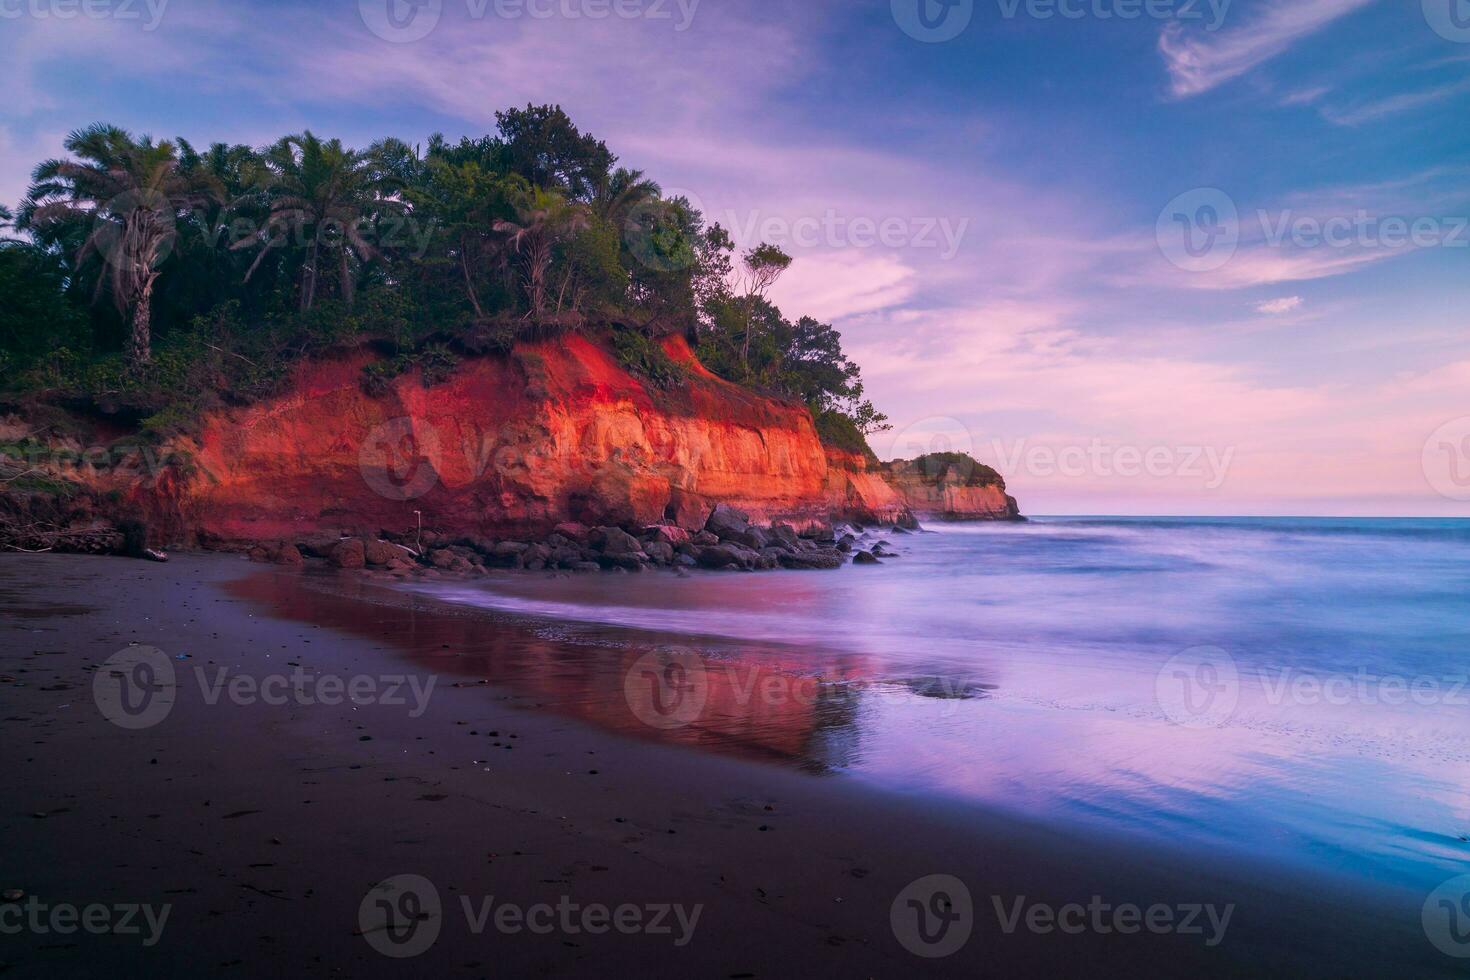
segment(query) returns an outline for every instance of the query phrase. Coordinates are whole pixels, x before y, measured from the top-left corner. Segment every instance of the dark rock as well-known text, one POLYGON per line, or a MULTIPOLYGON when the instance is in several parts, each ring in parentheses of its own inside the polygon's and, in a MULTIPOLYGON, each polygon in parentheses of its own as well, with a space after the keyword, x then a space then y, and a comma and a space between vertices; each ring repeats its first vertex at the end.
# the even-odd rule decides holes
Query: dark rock
POLYGON ((772 543, 793 551, 799 548, 801 540, 794 528, 787 524, 772 524, 767 533, 772 543))
POLYGON ((878 558, 874 556, 871 552, 863 551, 858 551, 853 556, 853 564, 865 564, 872 565, 881 564, 878 558))
POLYGON ((340 568, 364 568, 366 563, 364 543, 358 539, 347 539, 341 541, 331 549, 328 557, 332 564, 340 568))
POLYGON ((586 525, 576 522, 564 522, 555 526, 554 532, 561 535, 570 540, 579 544, 584 544, 588 542, 591 531, 586 525))
POLYGON ((449 550, 444 548, 431 550, 428 555, 429 561, 435 568, 442 569, 448 569, 454 566, 456 561, 459 557, 449 550))
POLYGON ((572 566, 572 570, 579 573, 592 573, 601 571, 601 566, 596 562, 590 562, 582 561, 576 563, 572 566))
POLYGON ((781 559, 781 566, 792 569, 817 569, 828 570, 841 568, 844 564, 844 560, 841 554, 835 551, 825 550, 818 550, 784 554, 781 559))
POLYGON ((637 554, 643 551, 642 544, 630 534, 616 527, 599 527, 592 532, 591 540, 594 545, 600 547, 604 554, 609 555, 637 554))
POLYGON ((674 550, 671 544, 661 541, 654 541, 644 545, 644 552, 655 561, 664 564, 670 564, 674 559, 674 550))
POLYGON ((736 538, 749 529, 749 515, 726 504, 717 504, 711 513, 704 528, 720 538, 736 538))
POLYGON ((855 536, 849 533, 844 535, 836 541, 836 547, 839 551, 846 552, 850 552, 856 544, 857 540, 855 536))
POLYGON ((273 559, 276 564, 288 566, 300 566, 304 564, 304 558, 294 543, 282 542, 278 547, 273 559))
POLYGON ((692 536, 691 541, 694 545, 701 546, 709 546, 719 544, 720 540, 718 536, 711 532, 707 531, 700 531, 692 536))
POLYGON ((741 566, 743 561, 740 551, 737 546, 726 544, 717 544, 704 547, 700 550, 697 560, 700 566, 707 568, 716 569, 741 566))

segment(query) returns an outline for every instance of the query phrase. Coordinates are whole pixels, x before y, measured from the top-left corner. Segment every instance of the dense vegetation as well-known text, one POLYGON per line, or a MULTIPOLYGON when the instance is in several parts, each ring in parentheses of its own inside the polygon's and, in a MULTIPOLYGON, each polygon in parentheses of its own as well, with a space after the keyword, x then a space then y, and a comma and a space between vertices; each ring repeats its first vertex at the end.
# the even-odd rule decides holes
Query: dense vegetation
POLYGON ((708 225, 684 198, 666 199, 657 184, 618 162, 603 142, 579 131, 558 106, 529 106, 497 113, 497 134, 453 143, 436 134, 421 148, 388 138, 359 151, 304 131, 261 148, 217 143, 201 151, 185 140, 157 141, 101 124, 70 134, 67 158, 40 163, 27 197, 12 213, 0 208, 0 375, 11 390, 47 392, 126 406, 153 427, 178 427, 215 401, 244 402, 275 390, 294 360, 347 347, 371 347, 383 355, 363 380, 369 386, 417 366, 430 384, 466 353, 508 349, 520 339, 550 339, 576 330, 602 335, 626 366, 656 386, 677 387, 685 376, 656 341, 670 333, 685 332, 711 370, 732 381, 807 404, 826 439, 865 452, 864 434, 884 427, 884 419, 865 398, 858 368, 844 356, 837 331, 808 317, 789 322, 766 296, 792 259, 768 243, 740 253, 719 224, 708 225))

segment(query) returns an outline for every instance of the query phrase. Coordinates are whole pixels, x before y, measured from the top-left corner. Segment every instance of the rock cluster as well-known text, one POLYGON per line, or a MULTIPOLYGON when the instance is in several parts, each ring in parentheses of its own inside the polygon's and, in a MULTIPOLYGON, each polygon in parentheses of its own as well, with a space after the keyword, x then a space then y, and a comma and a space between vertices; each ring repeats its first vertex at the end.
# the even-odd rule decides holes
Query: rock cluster
POLYGON ((847 526, 821 527, 801 533, 788 524, 758 525, 745 512, 721 503, 713 508, 702 530, 693 533, 670 523, 639 527, 589 526, 574 522, 560 523, 543 541, 454 536, 430 531, 370 538, 327 535, 299 542, 284 541, 256 544, 247 552, 253 560, 299 566, 311 557, 343 569, 369 569, 396 577, 449 577, 480 574, 489 569, 641 572, 656 568, 725 570, 800 569, 837 569, 846 563, 877 564, 882 557, 898 557, 883 540, 870 550, 862 550, 869 532, 847 526))

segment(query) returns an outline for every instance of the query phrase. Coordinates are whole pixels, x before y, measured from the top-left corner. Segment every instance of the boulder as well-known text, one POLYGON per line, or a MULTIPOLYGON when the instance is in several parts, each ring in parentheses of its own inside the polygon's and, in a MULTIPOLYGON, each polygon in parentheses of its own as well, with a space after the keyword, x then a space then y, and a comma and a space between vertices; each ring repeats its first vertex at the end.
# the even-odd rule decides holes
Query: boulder
POLYGON ((702 496, 675 487, 670 492, 670 499, 665 511, 666 517, 679 527, 694 533, 704 528, 713 508, 702 496))
POLYGON ((362 568, 366 565, 364 544, 361 540, 353 538, 340 541, 330 551, 328 557, 332 564, 340 568, 362 568))
POLYGON ((882 563, 871 552, 865 551, 858 551, 853 556, 853 563, 856 565, 876 565, 882 563))
POLYGON ((708 531, 699 531, 690 538, 693 545, 700 546, 707 546, 719 544, 720 540, 718 536, 708 531))
POLYGON ((588 542, 591 529, 579 522, 563 522, 555 526, 554 533, 562 536, 573 542, 584 545, 588 542))
POLYGON ((648 529, 648 534, 655 540, 675 546, 689 542, 691 537, 690 533, 681 527, 670 525, 659 525, 648 529))
POLYGON ((377 566, 386 566, 395 559, 413 561, 413 556, 410 550, 399 545, 376 539, 365 539, 363 543, 365 560, 368 565, 377 566))
POLYGON ((717 504, 706 521, 705 529, 722 539, 729 538, 735 539, 749 529, 749 515, 726 504, 717 504))
POLYGON ((801 539, 793 527, 788 524, 781 523, 772 525, 767 532, 771 543, 793 551, 799 549, 801 539))
POLYGON ((818 569, 827 570, 840 568, 844 565, 844 560, 841 554, 835 551, 825 550, 785 553, 780 559, 783 567, 791 569, 818 569))
POLYGON ((276 564, 290 566, 300 566, 304 564, 303 556, 294 543, 282 542, 278 547, 273 559, 276 564))
POLYGON ((592 532, 591 539, 594 545, 600 547, 603 553, 609 555, 636 554, 643 551, 643 546, 636 538, 621 529, 614 527, 599 527, 592 532))
POLYGON ((765 529, 757 526, 750 526, 743 532, 731 536, 731 540, 753 550, 759 551, 771 545, 771 540, 765 529))
POLYGON ((448 569, 454 567, 455 563, 463 559, 447 548, 432 549, 428 554, 429 561, 436 569, 448 569))
POLYGON ((841 536, 836 542, 836 547, 839 551, 846 552, 850 552, 857 543, 856 537, 849 533, 841 536))
POLYGON ((502 541, 495 545, 493 556, 501 559, 516 558, 529 549, 530 545, 524 542, 514 541, 502 541))
POLYGON ((742 557, 739 549, 735 546, 727 544, 717 544, 704 547, 700 550, 697 559, 699 565, 706 568, 717 569, 733 567, 740 567, 742 563, 742 557))
POLYGON ((645 553, 655 561, 664 564, 670 564, 674 558, 674 549, 671 544, 661 541, 653 541, 644 546, 645 553))

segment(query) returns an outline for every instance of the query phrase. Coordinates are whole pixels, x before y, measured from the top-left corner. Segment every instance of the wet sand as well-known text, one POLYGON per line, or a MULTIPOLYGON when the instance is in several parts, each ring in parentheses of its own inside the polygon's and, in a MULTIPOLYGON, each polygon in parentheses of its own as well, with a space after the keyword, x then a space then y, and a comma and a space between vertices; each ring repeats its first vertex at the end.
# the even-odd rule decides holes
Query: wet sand
MULTIPOLYGON (((810 740, 840 734, 840 702, 718 712, 719 723, 662 730, 642 721, 623 685, 629 664, 668 639, 600 628, 585 631, 444 605, 345 575, 264 569, 227 556, 179 556, 166 565, 100 558, 0 555, 0 760, 8 787, 0 814, 0 890, 19 889, 48 905, 171 906, 155 945, 135 936, 27 928, 0 935, 0 971, 15 976, 134 976, 625 975, 737 977, 1054 974, 1064 976, 1277 973, 1299 976, 1450 976, 1456 963, 1433 950, 1420 927, 1418 906, 1260 867, 1225 866, 1185 840, 1171 853, 1105 838, 1073 839, 968 805, 891 793, 804 766, 810 740), (1004 931, 995 904, 1011 910, 1024 895, 1024 907, 1089 903, 1234 907, 1222 940, 1211 947, 1208 919, 1201 933, 1004 931), (95 666, 134 643, 163 650, 180 680, 166 719, 131 731, 110 722, 92 696, 95 666), (973 896, 973 935, 951 956, 924 959, 905 948, 890 919, 895 900, 911 882, 936 873, 960 878, 973 896), (463 909, 494 895, 496 904, 700 909, 691 931, 668 915, 658 931, 474 930, 463 909), (386 957, 361 933, 360 909, 374 884, 399 874, 430 880, 440 898, 436 941, 412 960, 386 957), (260 703, 258 696, 208 696, 220 670, 253 684, 278 676, 365 678, 408 703, 260 703)), ((840 640, 821 655, 841 664, 840 640)))

